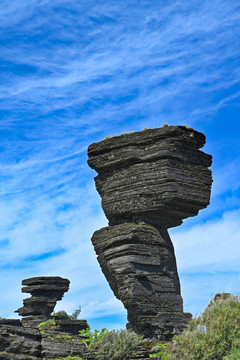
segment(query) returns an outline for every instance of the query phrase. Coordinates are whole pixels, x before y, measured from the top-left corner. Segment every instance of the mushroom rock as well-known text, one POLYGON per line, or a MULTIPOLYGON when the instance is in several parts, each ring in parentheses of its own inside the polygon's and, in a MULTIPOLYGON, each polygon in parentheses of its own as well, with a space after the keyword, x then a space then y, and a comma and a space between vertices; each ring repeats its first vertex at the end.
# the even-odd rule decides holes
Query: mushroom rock
POLYGON ((50 318, 55 306, 57 301, 62 299, 64 293, 68 291, 70 282, 70 280, 59 277, 54 276, 48 277, 40 276, 42 277, 35 277, 23 280, 21 284, 25 286, 21 289, 23 293, 30 293, 32 296, 23 300, 24 306, 15 311, 19 313, 20 316, 27 317, 22 321, 29 324, 29 320, 35 320, 40 319, 44 321, 50 318))
POLYGON ((97 253, 99 263, 108 282, 116 297, 121 300, 127 310, 129 323, 127 327, 147 337, 167 340, 184 329, 191 318, 191 314, 183 312, 183 305, 173 245, 169 236, 167 229, 181 224, 184 219, 195 215, 209 204, 212 179, 210 168, 212 157, 199 150, 205 143, 205 135, 185 126, 167 126, 162 128, 150 129, 109 138, 89 146, 88 151, 89 158, 88 163, 90 167, 97 171, 98 175, 95 179, 96 187, 102 199, 102 207, 110 225, 93 233, 92 242, 97 253))

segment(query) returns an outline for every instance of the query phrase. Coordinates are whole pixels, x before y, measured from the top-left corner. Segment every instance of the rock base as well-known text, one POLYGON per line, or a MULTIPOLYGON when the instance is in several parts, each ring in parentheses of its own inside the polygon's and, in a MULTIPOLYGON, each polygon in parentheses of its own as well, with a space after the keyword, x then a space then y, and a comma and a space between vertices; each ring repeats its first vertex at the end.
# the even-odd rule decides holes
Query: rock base
POLYGON ((85 320, 75 320, 72 325, 70 320, 56 320, 57 325, 56 329, 47 331, 42 333, 36 328, 23 326, 20 320, 13 320, 5 319, 0 321, 0 360, 23 360, 27 359, 30 360, 49 359, 57 357, 78 356, 82 356, 86 354, 87 350, 87 346, 77 334, 79 330, 85 329, 89 326, 85 320), (64 329, 68 331, 63 331, 64 329))

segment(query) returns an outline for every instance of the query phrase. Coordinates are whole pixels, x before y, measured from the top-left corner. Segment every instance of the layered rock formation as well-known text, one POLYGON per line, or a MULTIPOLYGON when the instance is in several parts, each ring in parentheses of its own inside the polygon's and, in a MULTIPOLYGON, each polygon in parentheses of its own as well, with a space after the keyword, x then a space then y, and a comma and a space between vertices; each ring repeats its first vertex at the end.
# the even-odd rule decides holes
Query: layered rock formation
POLYGON ((52 329, 41 332, 36 328, 23 326, 20 320, 16 320, 9 324, 9 320, 5 319, 0 321, 0 360, 37 360, 44 359, 44 360, 62 357, 73 356, 80 356, 85 355, 87 351, 87 347, 85 343, 81 341, 81 338, 77 335, 70 334, 62 331, 58 326, 52 329))
POLYGON ((21 284, 25 286, 21 289, 23 293, 29 293, 33 296, 23 300, 24 306, 15 311, 19 313, 19 315, 25 317, 24 321, 25 323, 33 320, 38 322, 43 321, 49 319, 53 311, 57 301, 62 299, 64 293, 68 291, 70 282, 70 280, 59 277, 54 276, 52 277, 35 277, 23 280, 21 284))
POLYGON ((128 312, 129 328, 148 337, 155 337, 166 340, 181 332, 186 326, 192 315, 184 313, 174 250, 171 240, 168 234, 167 229, 181 224, 184 218, 197 215, 199 210, 205 208, 209 203, 212 179, 211 172, 208 168, 211 164, 211 156, 206 154, 199 150, 205 144, 205 136, 197 131, 181 126, 168 126, 114 137, 89 146, 88 153, 89 157, 88 164, 99 173, 95 180, 97 189, 102 198, 102 207, 109 221, 109 226, 93 233, 92 241, 101 267, 116 297, 122 301, 128 312))
POLYGON ((20 360, 27 359, 31 360, 48 359, 57 357, 76 356, 80 356, 86 353, 88 347, 81 340, 78 334, 80 330, 85 329, 89 327, 86 320, 68 320, 55 318, 53 327, 47 330, 41 332, 38 328, 39 323, 43 322, 52 318, 51 314, 53 311, 57 301, 62 299, 63 295, 69 288, 69 280, 59 277, 36 277, 22 280, 23 292, 32 294, 33 296, 24 300, 24 306, 16 311, 20 315, 25 317, 22 321, 13 319, 0 319, 0 360, 20 360))

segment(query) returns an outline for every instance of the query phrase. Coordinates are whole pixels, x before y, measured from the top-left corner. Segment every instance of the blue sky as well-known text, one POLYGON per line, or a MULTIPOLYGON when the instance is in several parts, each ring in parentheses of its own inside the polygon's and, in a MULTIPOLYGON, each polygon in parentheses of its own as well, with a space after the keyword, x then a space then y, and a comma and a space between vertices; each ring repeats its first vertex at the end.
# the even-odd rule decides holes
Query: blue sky
POLYGON ((0 4, 0 128, 1 134, 0 157, 0 305, 2 317, 16 317, 13 311, 22 305, 21 280, 28 277, 42 275, 57 275, 69 278, 71 282, 70 290, 56 308, 72 312, 81 304, 82 310, 81 318, 87 319, 92 328, 123 328, 126 321, 126 313, 121 303, 115 299, 99 267, 90 239, 93 232, 107 224, 93 180, 95 172, 88 167, 86 151, 89 144, 98 141, 111 134, 160 126, 164 123, 179 125, 185 124, 205 133, 207 140, 204 151, 213 155, 213 186, 210 206, 194 218, 185 220, 183 226, 169 230, 176 252, 185 310, 195 314, 201 312, 215 293, 224 291, 240 294, 240 135, 239 103, 240 95, 240 1, 218 0, 167 1, 133 0, 122 1, 110 0, 53 0, 2 0, 0 4))

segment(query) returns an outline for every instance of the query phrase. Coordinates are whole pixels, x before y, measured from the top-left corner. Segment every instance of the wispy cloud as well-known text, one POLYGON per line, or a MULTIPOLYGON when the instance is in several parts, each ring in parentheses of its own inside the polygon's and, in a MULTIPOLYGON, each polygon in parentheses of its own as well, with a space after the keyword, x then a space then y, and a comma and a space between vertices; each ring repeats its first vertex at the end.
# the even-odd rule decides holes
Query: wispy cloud
MULTIPOLYGON (((150 7, 144 1, 141 7, 135 7, 122 5, 112 6, 111 2, 106 6, 99 6, 95 4, 90 10, 80 2, 77 6, 73 1, 67 7, 65 2, 59 1, 52 6, 46 0, 38 5, 42 10, 37 22, 31 21, 23 23, 21 33, 29 33, 29 26, 33 26, 33 36, 43 32, 47 22, 51 33, 51 15, 56 19, 57 35, 61 34, 59 41, 53 48, 40 41, 35 43, 25 44, 20 41, 17 45, 19 51, 18 62, 28 65, 36 69, 32 74, 28 74, 27 78, 17 77, 8 89, 4 88, 3 96, 12 98, 16 106, 20 99, 25 99, 31 107, 36 107, 40 100, 43 106, 37 110, 44 111, 45 106, 50 111, 48 104, 51 97, 54 101, 53 107, 62 104, 61 108, 78 104, 83 105, 90 99, 98 97, 103 101, 103 96, 109 95, 111 100, 113 87, 115 94, 127 92, 132 88, 139 87, 146 94, 140 94, 143 101, 147 92, 168 78, 168 84, 164 86, 164 91, 171 100, 175 95, 170 87, 173 83, 171 77, 177 80, 177 94, 208 81, 208 91, 218 80, 218 86, 231 75, 231 71, 223 77, 221 66, 225 60, 238 57, 238 51, 234 44, 228 42, 229 37, 233 37, 232 30, 239 22, 239 16, 234 3, 230 4, 223 1, 210 7, 206 3, 190 8, 181 6, 177 1, 168 6, 157 5, 157 9, 150 7), (66 30, 66 20, 57 13, 57 4, 64 11, 69 11, 70 15, 67 19, 72 31, 70 44, 65 40, 69 36, 66 30), (107 16, 106 12, 114 15, 107 15, 114 21, 103 21, 102 17, 107 16), (116 14, 123 13, 118 22, 116 14), (47 70, 46 74, 38 71, 42 69, 47 70), (131 17, 133 9, 135 13, 135 18, 131 17), (35 44, 34 52, 30 51, 35 44), (76 23, 76 15, 80 19, 76 23), (50 15, 44 16, 49 11, 50 15), (130 23, 125 23, 128 18, 130 23), (150 77, 146 76, 150 72, 150 77)), ((16 47, 12 48, 11 44, 4 49, 8 59, 15 59, 16 47)), ((25 18, 27 13, 25 7, 20 5, 20 14, 25 18)), ((36 11, 36 3, 32 2, 30 6, 32 12, 36 11)), ((45 34, 50 45, 53 39, 49 35, 45 34)), ((19 10, 15 4, 12 14, 19 10)), ((156 90, 161 93, 161 87, 156 90)))
POLYGON ((205 224, 201 224, 194 226, 190 229, 184 230, 179 229, 174 231, 173 238, 178 260, 178 266, 181 271, 194 272, 236 271, 240 271, 238 256, 240 249, 239 239, 240 237, 240 224, 239 220, 240 214, 240 210, 234 210, 236 211, 227 212, 219 219, 208 220, 205 224))
POLYGON ((239 257, 240 247, 239 243, 240 235, 240 208, 237 210, 227 212, 220 218, 209 220, 203 224, 199 224, 185 229, 178 228, 170 232, 174 244, 182 287, 182 293, 186 310, 195 314, 203 310, 216 292, 228 292, 236 294, 240 294, 240 274, 239 257))

